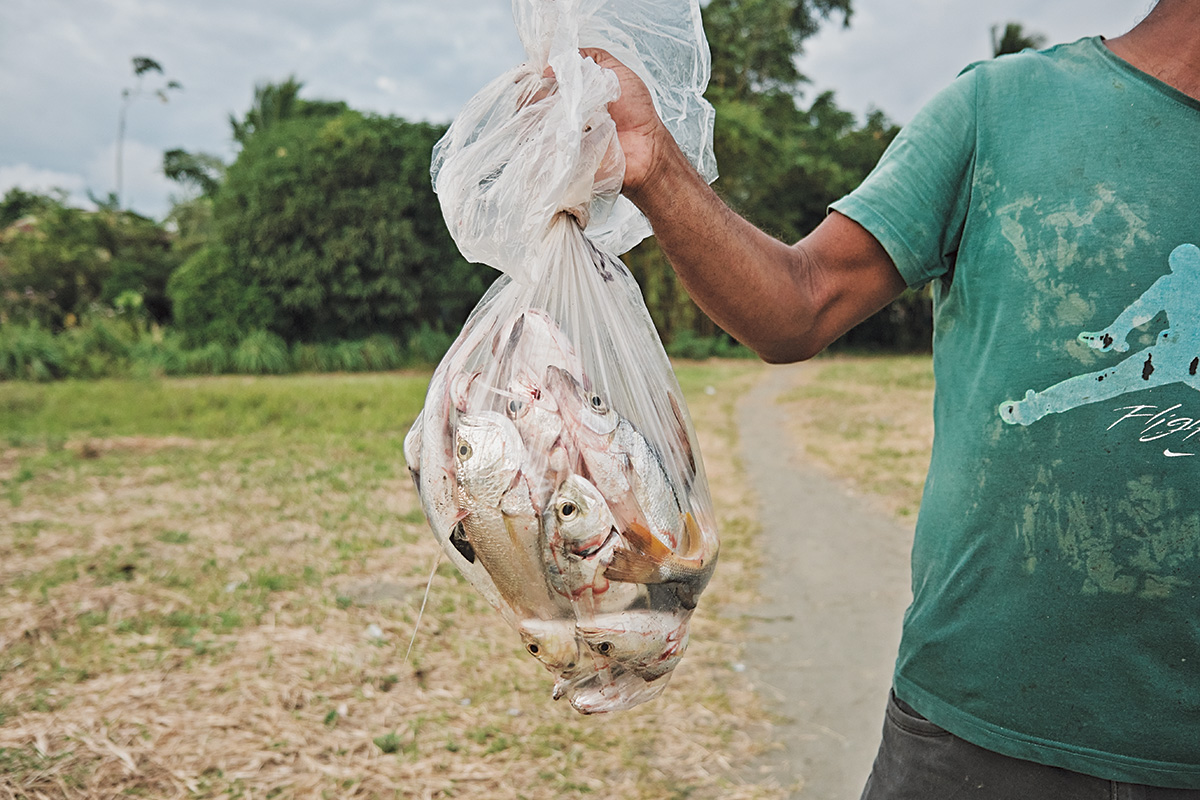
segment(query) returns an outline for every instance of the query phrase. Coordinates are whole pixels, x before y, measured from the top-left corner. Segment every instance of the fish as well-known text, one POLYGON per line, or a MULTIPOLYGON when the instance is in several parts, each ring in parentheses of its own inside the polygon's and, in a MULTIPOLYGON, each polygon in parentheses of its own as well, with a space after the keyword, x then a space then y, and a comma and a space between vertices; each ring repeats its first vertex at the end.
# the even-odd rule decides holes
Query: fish
POLYGON ((551 365, 547 369, 547 386, 556 397, 564 423, 564 436, 570 438, 582 469, 607 499, 622 530, 638 525, 648 530, 670 548, 676 546, 682 533, 683 517, 679 499, 665 469, 660 453, 633 424, 618 414, 599 393, 590 391, 571 373, 551 365))
POLYGON ((694 609, 715 568, 719 551, 719 541, 714 529, 699 524, 690 512, 684 516, 684 535, 677 553, 667 547, 646 528, 635 525, 622 533, 629 546, 615 551, 606 570, 607 577, 615 581, 625 581, 643 584, 663 584, 669 586, 684 609, 694 609))
POLYGON ((617 712, 628 709, 653 699, 662 694, 668 683, 668 679, 658 680, 648 682, 633 672, 621 670, 602 669, 556 687, 555 699, 566 696, 575 710, 586 715, 617 712))
POLYGON ((562 434, 563 422, 554 396, 545 391, 543 376, 547 365, 555 365, 564 369, 582 370, 581 362, 569 339, 549 314, 543 310, 531 308, 518 315, 503 331, 503 347, 498 340, 494 346, 499 346, 497 376, 504 384, 495 391, 502 397, 504 412, 516 425, 529 454, 526 471, 534 488, 534 500, 539 512, 543 511, 561 476, 548 462, 546 456, 556 447, 562 434))
POLYGON ((614 519, 605 499, 591 482, 576 474, 570 474, 559 484, 544 515, 544 558, 551 588, 574 603, 578 615, 586 617, 600 612, 624 609, 637 600, 639 589, 632 583, 614 584, 605 576, 604 571, 621 541, 614 519))
POLYGON ((570 613, 569 604, 552 593, 548 585, 540 548, 540 522, 531 500, 529 487, 520 470, 526 453, 518 433, 510 420, 494 411, 460 417, 456 433, 455 454, 458 499, 465 513, 460 524, 478 562, 498 591, 506 609, 517 619, 539 618, 546 619, 570 613))
POLYGON ((661 612, 642 610, 631 610, 619 613, 603 614, 577 624, 577 633, 593 652, 650 682, 654 681, 671 672, 678 663, 687 644, 691 611, 661 612))
POLYGON ((532 618, 519 621, 516 627, 528 653, 539 661, 556 676, 556 684, 560 683, 564 685, 586 665, 576 633, 574 619, 543 619, 532 618))

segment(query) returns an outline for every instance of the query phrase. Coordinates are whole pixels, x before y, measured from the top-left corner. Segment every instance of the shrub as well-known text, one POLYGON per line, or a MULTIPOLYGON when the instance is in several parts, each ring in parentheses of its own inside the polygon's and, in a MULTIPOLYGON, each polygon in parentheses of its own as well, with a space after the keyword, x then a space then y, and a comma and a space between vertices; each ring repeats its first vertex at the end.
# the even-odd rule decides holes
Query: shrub
POLYGON ((381 334, 376 334, 367 338, 362 344, 362 353, 367 363, 367 368, 374 371, 385 371, 399 368, 403 362, 403 354, 399 345, 394 338, 381 334))
POLYGON ((67 357, 60 341, 48 330, 35 323, 28 325, 9 325, 0 327, 0 379, 19 379, 45 381, 64 376, 67 372, 67 357))
POLYGON ((184 352, 185 367, 187 374, 207 374, 212 375, 219 374, 229 371, 232 361, 229 350, 220 342, 212 341, 202 347, 184 352))
POLYGON ((323 373, 334 371, 335 367, 334 346, 323 343, 305 343, 297 342, 292 346, 291 355, 293 367, 296 371, 323 373))
POLYGON ((423 322, 409 340, 409 356, 411 360, 418 364, 430 365, 438 363, 442 358, 453 342, 455 337, 440 328, 436 328, 423 322))
POLYGON ((237 346, 232 355, 233 366, 237 372, 245 374, 283 374, 290 370, 290 360, 286 344, 281 337, 268 331, 259 330, 251 333, 237 346))

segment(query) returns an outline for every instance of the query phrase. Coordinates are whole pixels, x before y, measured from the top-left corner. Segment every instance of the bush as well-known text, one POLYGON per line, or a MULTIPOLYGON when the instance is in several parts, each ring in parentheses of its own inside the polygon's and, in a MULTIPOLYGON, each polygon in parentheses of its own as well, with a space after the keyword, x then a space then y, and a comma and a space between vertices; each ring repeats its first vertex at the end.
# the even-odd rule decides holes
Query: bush
POLYGON ((252 331, 271 328, 273 318, 273 305, 245 271, 236 268, 225 248, 218 246, 204 247, 183 263, 172 275, 167 285, 167 293, 172 304, 175 325, 187 344, 197 347, 216 341, 230 347, 249 336, 252 331))
POLYGON ((145 377, 156 376, 176 376, 188 373, 188 359, 179 337, 172 335, 158 337, 150 336, 143 337, 130 348, 130 355, 133 369, 138 374, 145 377))
POLYGON ((46 381, 65 376, 68 370, 68 359, 61 342, 48 330, 35 323, 21 326, 9 325, 0 327, 0 379, 16 379, 46 381))
POLYGON ((409 340, 409 359, 415 363, 422 365, 431 365, 439 362, 454 341, 455 336, 440 329, 423 322, 409 340))
POLYGON ((402 351, 397 341, 393 338, 379 333, 366 339, 362 344, 362 352, 367 364, 367 369, 374 371, 383 371, 396 369, 402 366, 404 360, 402 351))
POLYGON ((227 372, 231 368, 232 360, 229 350, 220 342, 212 341, 202 347, 184 352, 185 367, 187 374, 206 374, 213 375, 227 372))
POLYGON ((296 371, 321 373, 335 371, 334 346, 323 343, 305 343, 297 342, 292 346, 291 355, 293 367, 296 371))
POLYGON ((233 350, 232 359, 234 368, 238 373, 259 375, 268 374, 282 374, 290 371, 291 362, 286 344, 281 337, 268 331, 259 330, 251 333, 233 350))

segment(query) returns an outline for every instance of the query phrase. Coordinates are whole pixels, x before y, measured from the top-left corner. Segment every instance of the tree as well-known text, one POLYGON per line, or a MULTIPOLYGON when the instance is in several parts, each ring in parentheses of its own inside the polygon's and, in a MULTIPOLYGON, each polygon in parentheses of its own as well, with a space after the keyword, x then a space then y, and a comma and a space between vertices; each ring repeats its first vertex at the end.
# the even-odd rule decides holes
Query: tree
POLYGON ((710 86, 719 97, 744 100, 754 96, 778 94, 794 96, 806 80, 796 67, 796 58, 801 54, 804 40, 816 33, 821 23, 835 13, 841 13, 843 24, 848 26, 851 14, 851 0, 712 0, 705 9, 703 20, 712 55, 712 75, 710 86))
POLYGON ((243 148, 214 197, 213 216, 217 240, 191 258, 171 286, 177 321, 189 339, 236 338, 253 329, 268 329, 293 342, 360 337, 380 332, 407 339, 423 323, 455 331, 484 290, 490 270, 465 263, 448 235, 429 178, 430 151, 443 128, 345 110, 331 117, 327 112, 341 104, 312 104, 322 112, 276 115, 294 101, 258 103, 242 126, 243 148), (255 302, 207 302, 202 292, 230 299, 244 294, 255 302))
MULTIPOLYGON (((116 186, 115 197, 119 209, 123 186, 123 148, 126 125, 127 110, 132 101, 142 94, 144 87, 144 78, 147 73, 164 74, 162 66, 152 58, 144 56, 136 56, 131 59, 136 80, 134 87, 127 87, 122 90, 122 101, 119 112, 116 154, 116 186)), ((168 80, 163 86, 154 90, 154 94, 164 103, 168 102, 168 91, 183 89, 176 80, 168 80)))
MULTIPOLYGON (((713 187, 732 208, 770 233, 791 242, 810 232, 824 218, 827 205, 856 186, 875 164, 898 130, 880 111, 872 112, 861 126, 854 115, 838 108, 831 92, 819 95, 806 108, 800 102, 807 79, 796 65, 806 39, 818 30, 820 24, 838 14, 846 25, 851 15, 850 0, 713 0, 705 9, 704 22, 713 57, 712 79, 706 95, 717 111, 714 145, 721 176, 713 187)), ((664 338, 670 340, 683 333, 711 336, 720 331, 694 306, 654 242, 646 242, 625 259, 641 285, 651 314, 664 338)))
POLYGON ((227 166, 219 157, 202 152, 194 153, 180 149, 173 149, 165 152, 163 159, 163 170, 166 177, 184 185, 194 187, 204 196, 214 196, 224 177, 227 166))
POLYGON ((1000 34, 998 25, 992 26, 991 33, 993 57, 1019 52, 1025 49, 1039 49, 1045 46, 1047 40, 1045 36, 1041 34, 1026 32, 1022 24, 1014 22, 1010 22, 1005 25, 1002 35, 1000 34))
POLYGON ((9 193, 5 199, 5 207, 17 199, 25 209, 33 209, 27 225, 11 226, 0 239, 0 290, 2 315, 8 319, 36 321, 51 328, 62 328, 85 315, 96 305, 111 306, 119 295, 132 292, 141 298, 141 306, 157 321, 166 321, 170 312, 165 290, 168 277, 179 263, 172 251, 169 234, 157 223, 134 213, 117 209, 114 205, 102 205, 97 212, 68 207, 61 197, 9 193))
POLYGON ((255 134, 264 132, 285 121, 296 118, 315 118, 336 116, 349 109, 345 102, 339 101, 305 100, 298 96, 304 84, 291 75, 284 82, 260 84, 255 87, 253 105, 240 122, 231 114, 229 118, 234 140, 244 147, 255 134))

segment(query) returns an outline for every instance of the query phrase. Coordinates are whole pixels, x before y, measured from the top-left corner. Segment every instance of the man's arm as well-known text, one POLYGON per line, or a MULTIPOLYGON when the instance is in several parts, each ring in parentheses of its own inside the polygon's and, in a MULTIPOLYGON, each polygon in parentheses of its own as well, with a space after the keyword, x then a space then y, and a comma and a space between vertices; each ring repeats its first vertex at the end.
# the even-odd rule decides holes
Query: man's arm
POLYGON ((835 212, 802 240, 791 247, 766 234, 730 210, 695 171, 654 112, 649 93, 633 73, 604 51, 585 50, 598 64, 616 71, 622 86, 622 98, 609 105, 627 161, 624 192, 649 218, 658 241, 692 298, 718 324, 769 362, 780 363, 810 358, 849 329, 881 308, 901 293, 906 285, 887 253, 871 234, 849 218, 835 212))

